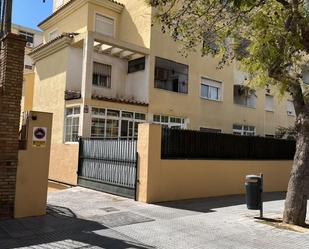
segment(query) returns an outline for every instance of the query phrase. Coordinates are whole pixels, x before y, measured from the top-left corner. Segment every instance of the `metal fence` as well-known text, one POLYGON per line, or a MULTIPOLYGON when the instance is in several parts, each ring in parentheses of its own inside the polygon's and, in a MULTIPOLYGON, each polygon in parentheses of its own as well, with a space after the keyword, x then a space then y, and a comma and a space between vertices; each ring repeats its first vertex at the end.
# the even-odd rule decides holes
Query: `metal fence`
POLYGON ((251 136, 241 136, 229 134, 211 133, 187 130, 180 130, 163 128, 162 132, 161 159, 202 159, 249 160, 290 160, 294 157, 296 145, 294 140, 288 140, 251 136))
POLYGON ((136 175, 136 165, 137 161, 136 156, 136 140, 122 140, 100 139, 95 139, 81 138, 80 143, 78 179, 79 185, 129 197, 135 197, 136 175))

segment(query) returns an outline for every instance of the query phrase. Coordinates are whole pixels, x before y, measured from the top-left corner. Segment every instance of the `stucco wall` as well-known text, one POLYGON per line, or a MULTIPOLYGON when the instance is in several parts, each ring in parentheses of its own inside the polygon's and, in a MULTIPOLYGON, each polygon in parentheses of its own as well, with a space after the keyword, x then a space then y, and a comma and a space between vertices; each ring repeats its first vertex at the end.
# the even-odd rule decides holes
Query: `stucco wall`
POLYGON ((55 18, 48 22, 43 24, 40 28, 43 29, 44 33, 43 35, 43 39, 45 43, 49 40, 49 33, 52 32, 56 30, 59 35, 63 33, 64 32, 71 32, 82 33, 86 31, 87 30, 88 10, 88 4, 84 4, 84 5, 77 9, 69 16, 67 14, 64 18, 63 16, 55 18))
POLYGON ((244 184, 246 175, 264 173, 264 192, 281 191, 286 191, 292 163, 292 161, 257 161, 223 160, 161 160, 161 129, 159 125, 141 124, 139 128, 137 151, 138 151, 138 178, 137 197, 139 201, 150 203, 156 202, 185 199, 239 194, 244 193, 244 184))
POLYGON ((293 125, 295 118, 287 115, 286 106, 287 96, 283 97, 275 96, 274 107, 274 113, 265 113, 265 92, 262 88, 257 90, 256 108, 250 108, 235 104, 233 98, 233 90, 234 84, 239 83, 243 76, 235 69, 234 65, 226 66, 222 69, 216 69, 220 60, 221 59, 209 56, 201 57, 200 52, 189 52, 187 57, 182 56, 178 52, 181 48, 180 44, 176 43, 166 34, 162 33, 158 25, 153 25, 151 32, 150 78, 149 81, 149 112, 156 114, 164 114, 172 116, 180 116, 188 119, 188 128, 193 129, 198 129, 202 127, 221 129, 224 133, 231 133, 233 128, 233 124, 251 125, 256 127, 256 135, 273 134, 278 126, 288 126, 293 125), (188 94, 178 93, 155 88, 154 85, 154 78, 155 58, 156 56, 175 61, 189 66, 188 94), (201 76, 222 82, 222 101, 207 100, 200 97, 200 90, 201 76))
POLYGON ((68 50, 67 71, 67 75, 66 88, 67 90, 76 91, 81 91, 82 73, 83 52, 83 50, 79 48, 69 47, 68 50))
POLYGON ((148 97, 149 95, 149 71, 150 67, 149 58, 150 57, 146 56, 145 65, 145 70, 127 74, 125 85, 126 91, 125 89, 126 95, 127 96, 131 96, 140 101, 148 103, 149 99, 148 97))
POLYGON ((122 11, 120 18, 119 29, 119 39, 141 46, 145 47, 150 48, 151 34, 151 29, 152 11, 150 7, 146 5, 144 0, 118 0, 118 2, 122 3, 126 6, 122 11))
POLYGON ((78 151, 79 147, 78 144, 52 144, 51 149, 50 167, 49 174, 49 179, 56 181, 61 182, 72 185, 76 185, 77 183, 78 158, 78 151))
POLYGON ((125 95, 125 81, 127 73, 127 61, 114 57, 109 56, 102 54, 94 53, 94 61, 97 62, 109 65, 111 65, 112 69, 111 82, 111 88, 107 88, 99 87, 92 85, 92 93, 96 94, 97 95, 103 95, 109 97, 114 97, 123 98, 125 95))
POLYGON ((17 218, 44 215, 46 212, 47 190, 48 182, 49 160, 50 154, 51 134, 52 122, 52 113, 31 112, 29 117, 36 116, 36 120, 29 119, 27 123, 28 132, 27 149, 19 151, 19 161, 17 169, 16 184, 15 211, 14 217, 17 218), (39 148, 33 146, 33 127, 47 127, 46 142, 45 147, 39 148))
POLYGON ((22 104, 23 106, 22 111, 28 111, 32 110, 33 101, 34 87, 34 80, 35 74, 33 73, 26 73, 28 74, 24 74, 23 91, 23 99, 22 104))
POLYGON ((70 48, 65 48, 51 55, 36 62, 36 69, 35 67, 36 74, 34 92, 33 110, 49 112, 53 113, 53 124, 51 142, 50 163, 49 178, 58 181, 74 185, 77 183, 77 177, 78 145, 76 144, 64 144, 63 136, 64 134, 64 113, 65 107, 64 92, 66 89, 67 73, 66 71, 68 62, 70 48))

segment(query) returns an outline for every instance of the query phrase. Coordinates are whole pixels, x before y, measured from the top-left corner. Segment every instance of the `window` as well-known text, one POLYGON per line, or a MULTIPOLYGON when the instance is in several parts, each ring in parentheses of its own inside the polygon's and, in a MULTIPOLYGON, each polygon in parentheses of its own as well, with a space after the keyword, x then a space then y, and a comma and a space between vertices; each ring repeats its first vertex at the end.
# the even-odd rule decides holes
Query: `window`
POLYGON ((105 135, 105 119, 93 117, 92 119, 91 132, 91 136, 94 137, 99 138, 103 138, 105 135))
POLYGON ((274 97, 270 95, 266 94, 265 97, 265 111, 272 111, 270 112, 274 111, 274 97))
POLYGON ((106 17, 102 15, 98 14, 96 14, 95 21, 95 31, 104 35, 105 35, 109 36, 114 37, 114 19, 106 17))
POLYGON ((134 60, 130 60, 128 63, 128 73, 133 73, 139 71, 141 71, 145 69, 145 57, 141 57, 143 58, 139 58, 134 60))
POLYGON ((211 100, 221 100, 221 92, 222 84, 221 82, 205 78, 202 78, 201 88, 201 92, 200 93, 202 98, 208 99, 211 100))
POLYGON ((289 100, 287 102, 287 114, 291 116, 295 116, 295 111, 293 101, 289 100))
POLYGON ((79 121, 80 109, 80 107, 72 107, 70 108, 66 108, 65 128, 65 142, 77 142, 78 140, 79 121))
POLYGON ((146 120, 146 114, 142 113, 135 113, 134 117, 135 117, 136 120, 144 120, 142 121, 146 120))
POLYGON ((49 32, 48 37, 48 41, 50 41, 58 37, 58 30, 54 30, 54 31, 49 32))
POLYGON ((176 117, 171 117, 163 115, 154 115, 153 118, 153 123, 158 124, 159 124, 163 127, 169 128, 180 129, 184 129, 185 127, 185 120, 184 118, 176 117))
POLYGON ((235 124, 233 126, 233 134, 237 135, 250 136, 255 136, 256 130, 254 126, 243 125, 239 125, 235 124))
POLYGON ((137 136, 137 129, 139 123, 145 122, 146 118, 146 114, 142 113, 135 113, 127 111, 112 110, 110 109, 92 107, 92 118, 91 133, 91 137, 98 138, 114 138, 129 139, 133 138, 137 136))
POLYGON ((111 86, 111 71, 112 69, 110 65, 103 64, 95 62, 93 64, 93 79, 92 81, 95 86, 110 88, 111 86))
POLYGON ((19 31, 19 35, 25 39, 27 43, 33 44, 34 42, 34 35, 35 34, 24 31, 19 31))
POLYGON ((184 93, 188 93, 188 66, 168 60, 162 58, 156 57, 155 66, 155 87, 157 88, 175 92, 184 93))
POLYGON ((220 133, 223 131, 220 129, 208 128, 200 127, 200 131, 202 132, 215 133, 220 133))
POLYGON ((256 98, 257 98, 255 90, 250 88, 246 86, 240 85, 234 85, 234 103, 240 105, 245 106, 251 108, 256 108, 256 98))

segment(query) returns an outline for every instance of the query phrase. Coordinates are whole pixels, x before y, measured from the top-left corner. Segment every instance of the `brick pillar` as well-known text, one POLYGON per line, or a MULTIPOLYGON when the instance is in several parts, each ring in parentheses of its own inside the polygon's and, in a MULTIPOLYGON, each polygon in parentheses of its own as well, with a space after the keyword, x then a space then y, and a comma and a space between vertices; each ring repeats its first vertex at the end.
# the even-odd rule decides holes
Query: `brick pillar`
POLYGON ((14 34, 7 34, 1 41, 2 44, 0 56, 0 219, 13 217, 14 213, 15 190, 16 178, 16 172, 18 161, 18 139, 20 115, 21 108, 20 106, 21 102, 23 79, 25 40, 19 36, 14 34))

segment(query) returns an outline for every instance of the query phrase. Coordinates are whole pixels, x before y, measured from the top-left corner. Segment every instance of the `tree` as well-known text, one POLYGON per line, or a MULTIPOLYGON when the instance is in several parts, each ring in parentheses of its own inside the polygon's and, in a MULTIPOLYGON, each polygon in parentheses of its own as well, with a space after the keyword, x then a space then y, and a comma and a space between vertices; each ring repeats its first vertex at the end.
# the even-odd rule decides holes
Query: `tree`
POLYGON ((295 140, 296 138, 296 134, 297 134, 296 130, 294 126, 288 127, 283 127, 279 126, 281 127, 277 127, 275 134, 276 139, 277 138, 284 139, 282 138, 287 139, 295 140))
POLYGON ((149 4, 155 8, 155 15, 163 31, 169 34, 175 41, 179 41, 187 52, 199 50, 202 56, 206 55, 221 56, 221 62, 219 66, 223 66, 237 60, 241 70, 249 74, 248 84, 252 84, 262 87, 270 85, 278 89, 281 94, 288 92, 292 96, 296 113, 296 121, 295 126, 297 134, 296 151, 287 191, 283 221, 291 224, 304 225, 306 217, 306 208, 309 191, 309 96, 308 86, 303 82, 303 75, 309 63, 309 12, 307 8, 309 4, 309 0, 146 0, 149 4))

